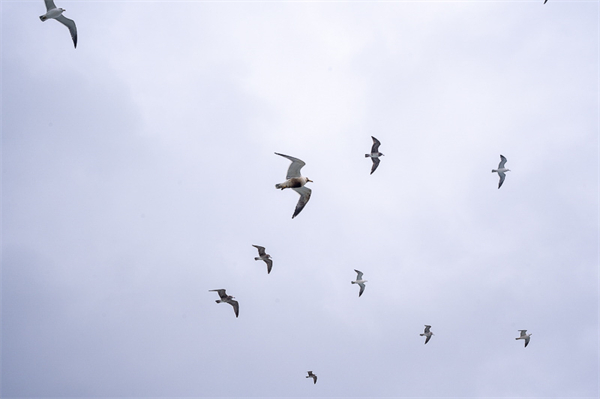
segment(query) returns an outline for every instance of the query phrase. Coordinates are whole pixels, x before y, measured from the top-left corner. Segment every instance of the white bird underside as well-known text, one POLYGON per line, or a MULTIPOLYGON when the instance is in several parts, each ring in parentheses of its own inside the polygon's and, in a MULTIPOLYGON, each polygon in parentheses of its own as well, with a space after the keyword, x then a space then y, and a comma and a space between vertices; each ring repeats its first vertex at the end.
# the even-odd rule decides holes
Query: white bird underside
POLYGON ((276 184, 276 188, 280 189, 291 188, 298 193, 300 197, 297 203, 292 219, 296 217, 303 209, 310 199, 312 193, 311 189, 305 186, 306 183, 312 181, 306 177, 301 176, 301 169, 305 164, 301 159, 278 153, 274 153, 292 161, 288 169, 286 177, 287 181, 280 184, 276 184))
POLYGON ((251 245, 254 247, 258 249, 259 257, 255 257, 255 260, 262 260, 267 264, 267 268, 268 274, 270 274, 272 267, 273 263, 271 259, 269 254, 266 254, 265 249, 264 247, 256 245, 251 245))
POLYGON ((213 290, 208 290, 211 292, 217 292, 219 296, 221 299, 220 300, 216 300, 217 303, 227 303, 231 305, 233 307, 236 318, 239 316, 239 305, 238 301, 234 300, 232 296, 226 294, 226 290, 224 289, 215 289, 213 290))
POLYGON ((516 340, 523 339, 525 342, 524 348, 525 346, 526 348, 530 341, 530 336, 533 334, 526 334, 527 330, 517 330, 520 331, 520 336, 517 338, 515 338, 516 340))
POLYGON ((65 17, 62 15, 65 10, 61 8, 57 8, 53 0, 45 0, 47 12, 39 18, 43 21, 50 19, 54 19, 66 26, 68 28, 74 44, 75 49, 77 45, 77 30, 76 25, 74 21, 65 17))
POLYGON ((510 171, 509 169, 505 168, 505 163, 506 165, 507 159, 502 155, 500 155, 501 160, 498 166, 498 169, 494 169, 493 168, 492 173, 498 173, 499 177, 499 182, 498 189, 501 187, 506 177, 505 172, 510 171))

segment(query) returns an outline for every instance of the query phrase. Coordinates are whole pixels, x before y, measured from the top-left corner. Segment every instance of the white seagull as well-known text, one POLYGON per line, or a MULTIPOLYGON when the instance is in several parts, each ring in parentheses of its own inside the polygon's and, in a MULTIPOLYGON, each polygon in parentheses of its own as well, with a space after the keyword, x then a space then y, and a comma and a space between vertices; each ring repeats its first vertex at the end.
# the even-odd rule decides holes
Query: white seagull
POLYGON ((379 157, 385 155, 382 153, 378 151, 380 144, 379 140, 372 136, 371 136, 373 141, 372 150, 371 148, 371 153, 367 154, 365 154, 365 157, 370 157, 371 158, 373 163, 372 168, 370 174, 372 174, 376 170, 379 165, 380 161, 379 157))
POLYGON ((526 342, 525 343, 524 347, 527 347, 528 343, 529 344, 531 333, 530 334, 526 334, 527 330, 517 330, 520 331, 520 335, 518 338, 514 338, 517 340, 522 339, 526 342))
POLYGON ((313 378, 314 384, 316 384, 317 380, 317 376, 315 374, 314 375, 312 371, 308 371, 308 375, 304 378, 313 378))
POLYGON ((256 245, 251 245, 254 247, 258 249, 259 257, 257 257, 253 258, 257 261, 259 260, 263 260, 267 265, 267 269, 268 273, 269 274, 272 268, 273 263, 269 254, 266 254, 265 249, 264 247, 256 245))
POLYGON ((313 182, 309 178, 301 176, 300 171, 305 164, 302 160, 286 155, 274 152, 275 154, 286 158, 292 161, 288 169, 285 182, 275 185, 276 188, 282 190, 286 188, 291 188, 299 194, 300 198, 296 206, 292 219, 300 213, 311 197, 311 189, 304 186, 308 182, 313 182))
POLYGON ((505 172, 507 172, 511 170, 504 167, 507 161, 507 159, 502 155, 500 155, 501 160, 498 166, 498 169, 493 169, 492 172, 493 173, 497 172, 500 178, 498 188, 499 189, 502 185, 505 179, 505 172))
POLYGON ((429 325, 425 325, 424 333, 420 334, 420 336, 426 336, 425 344, 427 344, 431 338, 434 334, 430 331, 431 326, 429 325))
POLYGON ((362 279, 363 274, 361 271, 354 269, 354 270, 357 274, 357 276, 356 281, 351 281, 352 284, 357 284, 360 286, 359 297, 362 295, 365 289, 365 283, 368 281, 362 279))
POLYGON ((61 8, 57 8, 53 0, 44 0, 46 5, 47 13, 39 17, 43 23, 45 21, 48 19, 54 19, 66 26, 69 30, 76 49, 77 43, 77 31, 76 26, 74 21, 65 17, 62 15, 65 9, 61 8))
POLYGON ((234 300, 234 297, 230 295, 227 295, 225 289, 216 289, 212 290, 208 290, 211 292, 218 292, 219 295, 221 299, 220 300, 216 300, 216 303, 227 303, 233 306, 234 312, 236 316, 236 319, 239 315, 239 306, 238 301, 234 300))

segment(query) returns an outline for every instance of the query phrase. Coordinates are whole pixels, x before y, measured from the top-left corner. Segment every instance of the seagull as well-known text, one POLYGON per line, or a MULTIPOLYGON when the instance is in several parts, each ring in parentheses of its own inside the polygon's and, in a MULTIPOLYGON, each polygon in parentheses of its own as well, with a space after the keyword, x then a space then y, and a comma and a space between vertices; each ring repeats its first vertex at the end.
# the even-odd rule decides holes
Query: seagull
POLYGON ((267 268, 268 274, 269 274, 272 268, 273 263, 269 254, 266 254, 265 249, 264 247, 256 245, 251 245, 254 247, 258 249, 259 257, 256 257, 253 259, 258 260, 262 260, 267 264, 267 268))
POLYGON ((236 316, 236 319, 239 315, 239 306, 238 301, 234 300, 234 297, 226 294, 226 290, 224 289, 216 289, 212 290, 208 290, 211 292, 218 292, 219 295, 221 299, 220 300, 216 300, 216 303, 227 303, 233 306, 234 311, 236 316))
POLYGON ((379 165, 380 161, 379 157, 384 155, 385 154, 379 152, 379 148, 380 144, 379 140, 372 136, 371 135, 373 142, 372 148, 370 154, 365 154, 365 157, 371 157, 373 163, 370 175, 371 174, 376 170, 379 165))
POLYGON ((434 335, 430 330, 431 326, 429 325, 425 325, 424 333, 420 334, 420 336, 426 336, 425 344, 427 344, 432 336, 434 335))
POLYGON ((363 274, 361 271, 354 269, 354 270, 357 274, 357 276, 356 281, 351 281, 352 284, 357 284, 360 286, 359 297, 363 294, 365 287, 365 283, 368 281, 362 279, 363 274))
POLYGON ((291 188, 299 194, 300 198, 296 206, 292 219, 300 213, 311 197, 311 189, 304 186, 308 182, 314 182, 306 177, 301 177, 300 171, 305 164, 302 160, 286 155, 274 152, 275 154, 286 158, 292 161, 288 169, 286 177, 287 180, 284 183, 276 184, 275 187, 282 190, 286 188, 291 188))
POLYGON ((316 384, 317 380, 317 376, 315 374, 314 375, 312 371, 308 371, 308 375, 304 378, 313 378, 314 384, 316 384))
POLYGON ((514 338, 517 340, 521 339, 525 340, 525 344, 524 347, 527 347, 528 343, 529 344, 531 333, 530 334, 526 334, 527 330, 517 330, 520 331, 520 335, 518 338, 514 338))
POLYGON ((76 26, 74 21, 65 17, 62 15, 65 9, 61 8, 57 8, 53 0, 44 0, 46 5, 47 13, 39 17, 43 23, 45 21, 48 19, 54 19, 66 26, 69 30, 76 49, 77 41, 77 31, 76 26))
POLYGON ((503 155, 500 155, 501 160, 498 166, 498 169, 493 169, 492 172, 493 173, 497 172, 500 178, 498 188, 499 189, 502 185, 505 179, 505 172, 509 171, 511 170, 504 167, 507 160, 503 155))

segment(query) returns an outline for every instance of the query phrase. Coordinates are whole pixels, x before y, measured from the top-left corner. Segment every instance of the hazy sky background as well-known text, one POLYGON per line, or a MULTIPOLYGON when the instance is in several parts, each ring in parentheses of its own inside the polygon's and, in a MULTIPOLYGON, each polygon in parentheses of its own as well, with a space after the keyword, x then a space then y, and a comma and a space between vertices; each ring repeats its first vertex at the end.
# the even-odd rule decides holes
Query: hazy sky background
POLYGON ((599 1, 449 1, 347 2, 55 1, 78 26, 79 40, 75 50, 67 29, 56 21, 40 22, 45 3, 37 1, 2 1, 2 381, 1 397, 267 396, 306 397, 595 397, 599 394, 598 295, 598 145, 599 1), (273 188, 284 179, 289 162, 274 151, 304 159, 313 197, 299 216, 291 220, 298 194, 273 188), (369 176, 371 135, 379 138, 384 155, 377 171, 369 176), (219 287, 240 300, 239 319, 228 304, 215 304, 219 287), (265 246, 275 262, 270 276, 252 244, 265 246), (508 158, 506 182, 499 191, 496 169, 500 153, 508 158), (368 286, 360 299, 353 269, 362 270, 368 286), (528 348, 515 339, 521 328, 533 334, 528 348), (423 324, 430 324, 435 336, 424 346, 423 324), (305 378, 307 369, 319 376, 317 385, 305 378))

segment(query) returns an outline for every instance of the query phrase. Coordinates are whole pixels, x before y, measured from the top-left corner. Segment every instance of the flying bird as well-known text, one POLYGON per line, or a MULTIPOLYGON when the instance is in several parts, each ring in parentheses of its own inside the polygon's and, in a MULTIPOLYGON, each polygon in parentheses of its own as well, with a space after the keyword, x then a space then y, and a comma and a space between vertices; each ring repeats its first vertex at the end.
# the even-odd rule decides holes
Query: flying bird
POLYGON ((371 153, 365 155, 366 158, 371 157, 373 163, 372 168, 370 174, 372 174, 376 170, 379 165, 380 161, 379 157, 384 155, 383 153, 379 152, 379 148, 380 144, 379 140, 372 136, 371 136, 373 141, 372 150, 371 148, 371 153))
POLYGON ((267 265, 267 267, 268 275, 271 271, 273 263, 269 254, 266 254, 265 249, 264 247, 256 245, 251 245, 254 247, 258 249, 259 257, 257 257, 253 258, 257 261, 262 259, 267 265))
POLYGON ((525 341, 524 347, 527 347, 528 343, 529 344, 531 333, 530 334, 526 334, 527 330, 517 330, 520 331, 520 335, 518 338, 514 338, 517 340, 522 339, 525 341))
POLYGON ((288 169, 285 182, 275 185, 276 188, 282 190, 286 188, 291 188, 299 194, 300 198, 296 206, 292 219, 300 213, 311 197, 311 189, 304 185, 308 182, 313 182, 309 178, 301 176, 300 172, 303 166, 305 166, 305 162, 297 158, 275 152, 275 154, 286 158, 292 161, 288 169))
POLYGON ((431 338, 434 334, 430 331, 431 326, 429 325, 425 325, 424 333, 420 334, 420 336, 426 336, 425 344, 427 344, 431 338))
POLYGON ((220 300, 216 300, 216 303, 227 303, 233 306, 234 312, 236 316, 236 319, 239 315, 239 306, 238 301, 234 300, 234 297, 230 295, 227 295, 225 289, 216 289, 212 290, 208 290, 211 292, 218 292, 219 295, 221 299, 220 300))
POLYGON ((312 371, 308 371, 308 375, 304 378, 313 378, 314 384, 316 384, 317 380, 317 376, 315 374, 314 375, 312 371))
POLYGON ((504 167, 507 161, 507 159, 502 155, 500 155, 501 160, 498 166, 498 169, 493 169, 492 172, 493 173, 497 172, 500 178, 498 188, 499 189, 502 185, 505 179, 505 172, 507 172, 511 170, 504 167))
POLYGON ((362 279, 363 274, 361 271, 354 269, 354 270, 357 274, 357 276, 356 281, 351 281, 352 284, 357 284, 360 286, 359 297, 362 295, 365 289, 365 283, 368 281, 362 279))
POLYGON ((66 10, 62 8, 57 8, 53 0, 44 0, 46 6, 47 12, 43 15, 39 17, 43 23, 45 21, 48 19, 54 19, 66 26, 69 30, 75 47, 76 49, 77 43, 77 31, 75 23, 73 20, 69 19, 62 15, 66 10))

